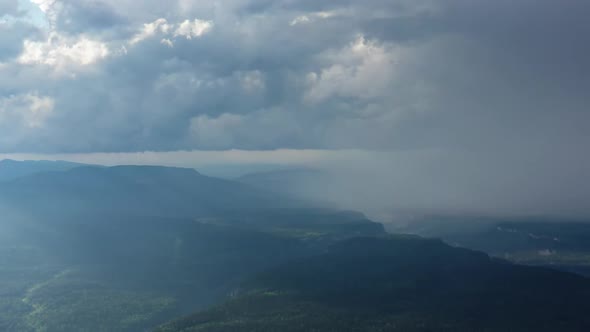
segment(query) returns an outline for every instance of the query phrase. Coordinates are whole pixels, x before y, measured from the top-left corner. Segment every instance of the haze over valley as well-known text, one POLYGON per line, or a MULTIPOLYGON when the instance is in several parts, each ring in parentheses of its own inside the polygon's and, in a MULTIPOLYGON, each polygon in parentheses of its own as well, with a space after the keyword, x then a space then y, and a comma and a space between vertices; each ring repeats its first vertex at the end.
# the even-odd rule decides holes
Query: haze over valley
POLYGON ((590 47, 585 39, 590 33, 590 3, 582 0, 370 0, 360 1, 296 0, 0 0, 0 332, 260 332, 273 331, 526 332, 590 332, 590 203, 590 94, 590 47))

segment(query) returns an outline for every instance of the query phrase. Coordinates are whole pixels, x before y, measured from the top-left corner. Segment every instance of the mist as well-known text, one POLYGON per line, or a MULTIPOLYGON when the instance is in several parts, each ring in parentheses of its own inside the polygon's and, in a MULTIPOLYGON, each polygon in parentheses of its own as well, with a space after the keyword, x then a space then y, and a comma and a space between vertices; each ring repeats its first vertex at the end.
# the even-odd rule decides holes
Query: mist
POLYGON ((352 160, 347 163, 337 163, 325 165, 326 179, 324 183, 307 183, 309 195, 331 199, 341 206, 360 210, 383 222, 403 222, 406 217, 434 214, 487 217, 542 217, 587 220, 590 215, 588 200, 590 196, 590 185, 586 179, 590 178, 589 157, 583 154, 573 156, 560 154, 525 151, 483 152, 446 150, 438 151, 379 153, 372 159, 352 160))
POLYGON ((472 151, 464 149, 388 151, 344 150, 205 151, 85 154, 69 155, 4 155, 15 159, 56 159, 102 165, 158 165, 194 168, 203 174, 233 179, 249 174, 265 173, 274 171, 317 170, 310 176, 300 176, 280 190, 311 200, 330 203, 343 209, 362 211, 373 219, 387 223, 403 223, 413 217, 433 214, 486 217, 538 217, 586 220, 590 218, 590 182, 590 155, 561 150, 547 151, 512 147, 501 150, 472 151))

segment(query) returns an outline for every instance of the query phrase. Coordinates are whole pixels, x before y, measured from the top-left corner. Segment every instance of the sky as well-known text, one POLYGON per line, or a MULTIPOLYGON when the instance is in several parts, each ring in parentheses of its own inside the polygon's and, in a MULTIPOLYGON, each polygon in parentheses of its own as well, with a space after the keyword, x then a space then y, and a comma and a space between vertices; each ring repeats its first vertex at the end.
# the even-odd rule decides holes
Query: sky
POLYGON ((590 42, 590 2, 583 0, 362 0, 228 0, 224 1, 158 0, 0 0, 0 154, 100 160, 104 163, 146 162, 189 165, 247 157, 249 163, 316 164, 330 159, 332 168, 347 169, 347 177, 371 184, 363 196, 404 207, 590 216, 590 159, 587 150, 590 145, 590 42))

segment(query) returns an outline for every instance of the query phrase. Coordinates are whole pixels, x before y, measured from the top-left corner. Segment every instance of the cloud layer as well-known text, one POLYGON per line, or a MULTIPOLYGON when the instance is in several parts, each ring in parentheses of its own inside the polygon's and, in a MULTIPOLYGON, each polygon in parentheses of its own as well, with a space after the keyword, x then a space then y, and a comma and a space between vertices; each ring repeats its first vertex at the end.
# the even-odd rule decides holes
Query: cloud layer
POLYGON ((349 148, 372 149, 459 149, 496 151, 503 148, 533 150, 572 149, 587 142, 590 116, 587 110, 590 75, 590 48, 583 38, 590 33, 590 5, 585 1, 507 1, 428 0, 312 1, 231 0, 222 3, 180 0, 167 1, 95 0, 32 0, 28 6, 5 0, 0 2, 0 31, 2 47, 0 53, 0 95, 3 126, 10 127, 10 138, 0 139, 0 152, 75 152, 201 149, 349 148), (8 105, 32 97, 51 101, 51 111, 37 118, 34 129, 24 119, 37 112, 35 103, 19 102, 18 108, 8 105))

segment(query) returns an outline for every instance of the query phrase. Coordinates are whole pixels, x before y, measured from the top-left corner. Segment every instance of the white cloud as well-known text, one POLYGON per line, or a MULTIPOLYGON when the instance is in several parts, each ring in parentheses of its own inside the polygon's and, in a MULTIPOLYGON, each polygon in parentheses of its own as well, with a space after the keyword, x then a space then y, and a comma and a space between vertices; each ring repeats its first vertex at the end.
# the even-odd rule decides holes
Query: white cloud
POLYGON ((319 19, 326 19, 345 14, 343 13, 338 13, 334 11, 323 11, 319 12, 315 12, 302 15, 295 17, 290 23, 291 27, 300 24, 304 24, 313 22, 318 20, 319 19))
POLYGON ((59 1, 55 0, 29 0, 34 4, 38 6, 40 10, 44 13, 47 20, 50 26, 54 27, 58 19, 59 14, 61 9, 62 9, 62 5, 59 1))
POLYGON ((48 13, 49 12, 53 9, 56 4, 57 1, 55 0, 30 0, 32 3, 37 5, 44 13, 48 13))
POLYGON ((302 15, 293 19, 290 23, 291 26, 294 26, 298 24, 302 24, 305 23, 310 22, 310 18, 306 15, 302 15))
POLYGON ((55 102, 53 98, 46 96, 40 96, 35 93, 28 93, 26 94, 16 95, 0 98, 0 128, 10 127, 13 130, 19 127, 33 129, 43 127, 48 117, 53 113, 55 102))
POLYGON ((171 48, 174 47, 174 43, 169 39, 168 38, 164 38, 162 39, 161 39, 160 43, 167 46, 171 48))
POLYGON ((210 21, 196 19, 193 21, 186 20, 180 24, 174 33, 175 37, 179 36, 183 36, 187 39, 191 39, 194 37, 199 37, 203 35, 212 29, 213 23, 210 21))
POLYGON ((140 32, 133 37, 129 43, 133 45, 146 39, 156 35, 158 33, 167 34, 171 31, 173 27, 168 22, 165 18, 160 18, 152 22, 144 24, 140 32))
POLYGON ((383 44, 367 39, 363 36, 359 36, 350 44, 342 50, 326 52, 323 57, 328 65, 318 72, 310 72, 307 76, 308 89, 305 98, 308 102, 319 102, 334 97, 373 98, 379 97, 389 94, 387 90, 394 78, 396 65, 402 55, 402 49, 383 44))
POLYGON ((76 38, 68 38, 60 35, 54 32, 50 34, 47 40, 43 41, 38 41, 24 40, 22 53, 18 59, 19 63, 27 65, 44 65, 49 66, 58 72, 70 71, 73 67, 88 66, 93 64, 109 56, 110 52, 108 45, 100 41, 91 39, 84 36, 79 36, 76 38))
POLYGON ((174 47, 174 40, 171 38, 182 37, 190 39, 202 36, 211 30, 213 26, 213 22, 196 19, 192 21, 186 20, 179 24, 170 23, 164 18, 160 18, 152 22, 144 24, 142 29, 128 42, 133 45, 150 38, 159 35, 163 37, 160 41, 160 43, 169 47, 174 47))
POLYGON ((29 0, 42 11, 49 25, 44 39, 27 39, 23 40, 23 49, 16 62, 22 65, 40 65, 50 67, 55 73, 62 74, 70 74, 74 75, 74 72, 83 68, 94 64, 107 57, 112 53, 107 42, 83 34, 71 35, 67 35, 58 30, 56 24, 64 7, 64 3, 57 0, 29 0))

